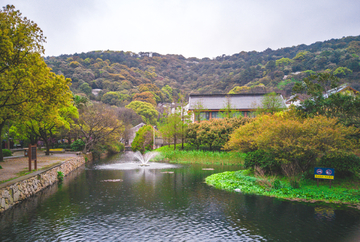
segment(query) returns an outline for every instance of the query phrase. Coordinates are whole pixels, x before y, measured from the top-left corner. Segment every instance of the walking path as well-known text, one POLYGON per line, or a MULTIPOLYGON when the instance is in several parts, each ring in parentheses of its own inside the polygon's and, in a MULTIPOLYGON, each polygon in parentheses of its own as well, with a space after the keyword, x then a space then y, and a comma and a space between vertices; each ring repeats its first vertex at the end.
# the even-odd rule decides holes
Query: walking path
MULTIPOLYGON (((4 181, 21 176, 20 172, 24 172, 28 171, 28 157, 24 157, 24 151, 18 151, 13 153, 13 156, 9 157, 4 157, 4 162, 0 162, 0 166, 4 169, 0 169, 0 182, 4 181)), ((39 170, 45 167, 49 167, 67 159, 67 158, 76 156, 76 153, 56 153, 47 157, 43 152, 38 152, 37 166, 38 170, 39 170)), ((32 162, 32 169, 34 169, 34 162, 32 162)))

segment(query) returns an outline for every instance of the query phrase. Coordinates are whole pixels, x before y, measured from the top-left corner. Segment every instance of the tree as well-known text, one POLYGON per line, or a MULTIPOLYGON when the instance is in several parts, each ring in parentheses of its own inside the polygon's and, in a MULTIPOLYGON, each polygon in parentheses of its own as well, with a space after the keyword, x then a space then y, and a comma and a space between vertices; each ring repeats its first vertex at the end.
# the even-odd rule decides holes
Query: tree
POLYGON ((128 108, 134 110, 137 114, 141 116, 142 118, 147 124, 156 125, 158 114, 157 110, 154 107, 154 106, 149 103, 138 101, 132 101, 131 103, 126 106, 126 108, 128 108))
POLYGON ((48 107, 37 107, 35 112, 29 120, 24 123, 27 133, 31 133, 30 135, 41 138, 44 142, 46 146, 46 155, 50 155, 49 151, 54 135, 60 131, 60 127, 70 131, 70 124, 72 124, 74 119, 79 117, 77 108, 70 103, 66 105, 52 106, 51 110, 44 110, 48 107))
MULTIPOLYGON (((23 121, 30 118, 31 114, 38 105, 42 106, 47 113, 52 107, 58 103, 66 103, 71 97, 71 93, 69 89, 70 80, 50 72, 41 55, 45 51, 42 45, 45 40, 41 30, 35 23, 22 16, 20 12, 15 10, 15 6, 7 5, 0 13, 0 92, 0 136, 6 120, 15 120, 21 118, 23 121)), ((2 151, 0 146, 0 161, 3 160, 2 151)))
POLYGON ((111 91, 106 93, 101 97, 101 101, 106 104, 113 105, 118 105, 120 102, 120 97, 118 93, 116 92, 111 91))
POLYGON ((256 112, 257 114, 264 113, 268 113, 272 114, 280 111, 285 109, 286 107, 283 98, 279 95, 274 92, 272 92, 263 96, 260 106, 257 107, 256 112))
POLYGON ((89 84, 85 82, 86 83, 81 84, 79 88, 82 92, 88 95, 90 95, 92 91, 92 89, 89 85, 89 84))
POLYGON ((207 111, 204 108, 203 104, 201 100, 200 100, 196 102, 194 106, 190 107, 193 109, 192 112, 194 116, 194 121, 200 121, 205 119, 201 117, 201 114, 205 111, 207 111))
POLYGON ((174 113, 170 114, 165 120, 165 122, 161 125, 160 130, 164 139, 166 140, 167 139, 170 141, 172 139, 174 143, 174 150, 176 149, 177 139, 181 136, 183 128, 182 129, 183 123, 181 116, 181 113, 177 112, 174 113))
POLYGON ((144 92, 135 94, 133 98, 134 101, 139 101, 146 102, 152 104, 155 108, 156 104, 156 101, 154 97, 153 93, 150 92, 150 91, 146 91, 144 92))
POLYGON ((321 73, 310 75, 309 77, 305 78, 304 78, 302 83, 295 83, 294 87, 293 88, 293 93, 297 94, 298 93, 305 93, 315 99, 321 98, 325 92, 329 91, 329 90, 337 87, 339 82, 339 79, 331 73, 328 73, 324 72, 326 73, 321 73))
POLYGON ((231 103, 230 97, 226 97, 226 100, 224 104, 222 109, 220 111, 220 115, 218 115, 222 118, 228 118, 237 117, 241 116, 241 113, 239 111, 235 111, 233 105, 231 103))
POLYGON ((333 73, 335 76, 341 78, 346 76, 352 73, 352 70, 351 70, 346 67, 338 67, 333 73))
POLYGON ((150 125, 146 125, 142 127, 141 127, 136 134, 134 139, 131 145, 132 150, 135 152, 135 151, 139 151, 143 154, 144 154, 146 150, 152 150, 153 144, 153 134, 154 130, 152 126, 150 125))
POLYGON ((104 104, 95 103, 92 105, 87 106, 81 114, 77 123, 81 134, 83 135, 82 140, 86 143, 83 152, 85 153, 90 150, 95 148, 96 146, 112 142, 115 143, 120 141, 120 137, 123 130, 123 126, 121 122, 117 118, 117 114, 114 108, 109 107, 104 104))

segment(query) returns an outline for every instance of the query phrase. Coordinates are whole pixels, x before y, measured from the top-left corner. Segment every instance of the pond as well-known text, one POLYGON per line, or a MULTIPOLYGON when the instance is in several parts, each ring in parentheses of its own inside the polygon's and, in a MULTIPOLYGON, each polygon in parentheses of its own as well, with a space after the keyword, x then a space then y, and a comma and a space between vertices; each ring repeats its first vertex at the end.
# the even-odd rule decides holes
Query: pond
POLYGON ((343 241, 360 241, 360 211, 353 209, 320 204, 309 204, 285 201, 273 198, 217 190, 205 184, 204 179, 209 175, 227 170, 237 170, 239 167, 233 167, 206 165, 184 165, 162 169, 154 169, 150 167, 123 170, 111 167, 119 167, 118 163, 127 162, 129 158, 121 154, 110 158, 89 164, 66 177, 62 185, 54 185, 0 215, 0 241, 343 241))

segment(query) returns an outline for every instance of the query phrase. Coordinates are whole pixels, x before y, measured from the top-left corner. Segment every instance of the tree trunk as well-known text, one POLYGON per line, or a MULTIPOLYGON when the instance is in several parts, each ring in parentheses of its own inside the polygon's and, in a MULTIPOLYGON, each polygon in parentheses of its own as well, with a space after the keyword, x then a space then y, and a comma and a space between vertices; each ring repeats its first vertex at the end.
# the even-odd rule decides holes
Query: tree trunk
MULTIPOLYGON (((1 142, 0 146, 1 144, 0 149, 0 161, 3 161, 3 156, 2 145, 2 141, 0 138, 0 144, 1 142)), ((2 137, 2 130, 4 126, 5 122, 5 120, 1 123, 0 124, 0 137, 2 137)))
POLYGON ((68 135, 68 145, 71 145, 71 132, 69 132, 68 135))
POLYGON ((182 144, 181 149, 184 150, 184 136, 182 132, 181 138, 182 144))
POLYGON ((174 150, 176 150, 176 145, 177 141, 176 137, 177 138, 175 134, 174 139, 174 150))
POLYGON ((50 154, 49 150, 50 148, 49 141, 46 139, 44 139, 44 141, 46 146, 46 150, 45 155, 49 156, 48 155, 50 154))

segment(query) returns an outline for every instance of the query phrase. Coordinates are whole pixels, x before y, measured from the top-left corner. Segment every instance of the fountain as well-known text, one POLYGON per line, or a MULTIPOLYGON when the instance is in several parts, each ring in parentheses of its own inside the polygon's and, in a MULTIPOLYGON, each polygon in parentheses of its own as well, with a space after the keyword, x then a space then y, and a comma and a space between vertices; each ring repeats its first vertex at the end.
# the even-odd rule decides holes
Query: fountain
POLYGON ((136 151, 134 154, 135 158, 136 158, 141 162, 140 166, 149 166, 148 162, 153 158, 159 155, 159 152, 149 152, 143 155, 142 155, 140 151, 136 151))
POLYGON ((155 151, 152 151, 147 153, 143 155, 138 151, 136 152, 129 152, 131 151, 127 152, 123 155, 121 160, 117 160, 115 163, 98 165, 97 164, 96 169, 107 170, 139 170, 137 169, 145 170, 169 169, 178 168, 182 166, 177 164, 172 164, 161 162, 150 162, 150 160, 159 155, 160 155, 160 153, 155 151), (140 161, 141 163, 138 162, 140 161))

